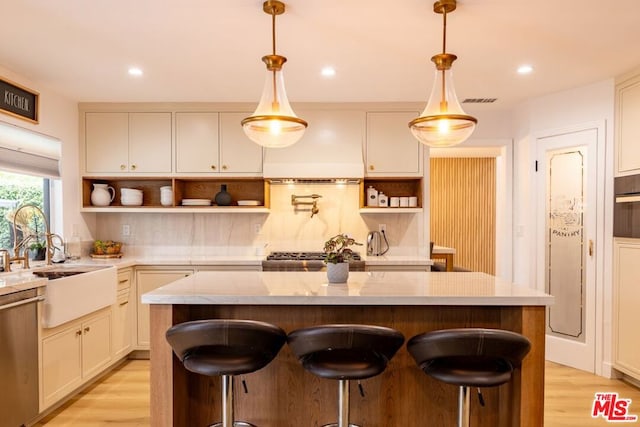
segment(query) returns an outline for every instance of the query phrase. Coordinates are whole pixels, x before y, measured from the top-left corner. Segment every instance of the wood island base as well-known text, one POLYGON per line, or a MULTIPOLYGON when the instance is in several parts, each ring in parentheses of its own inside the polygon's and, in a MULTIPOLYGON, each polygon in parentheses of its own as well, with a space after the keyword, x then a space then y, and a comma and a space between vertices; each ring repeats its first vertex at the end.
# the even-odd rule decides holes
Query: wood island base
MULTIPOLYGON (((480 407, 474 392, 471 397, 471 425, 493 427, 543 426, 545 335, 544 326, 545 306, 427 306, 229 305, 179 305, 151 304, 151 426, 206 426, 221 419, 220 381, 190 373, 184 369, 165 339, 165 331, 174 324, 190 320, 221 318, 251 319, 274 323, 288 332, 298 328, 330 323, 356 323, 387 326, 402 331, 406 340, 419 333, 441 329, 464 327, 500 328, 517 332, 529 338, 533 346, 521 368, 515 372, 511 382, 499 387, 483 389, 486 406, 480 407)), ((245 376, 249 393, 245 394, 238 382, 236 389, 235 412, 237 420, 244 420, 262 427, 303 427, 318 426, 337 421, 337 382, 319 378, 305 371, 285 345, 275 360, 264 369, 245 376)), ((368 427, 396 427, 451 426, 456 424, 457 387, 434 380, 418 369, 403 345, 382 375, 362 381, 366 396, 361 397, 354 381, 351 392, 351 422, 368 427)))

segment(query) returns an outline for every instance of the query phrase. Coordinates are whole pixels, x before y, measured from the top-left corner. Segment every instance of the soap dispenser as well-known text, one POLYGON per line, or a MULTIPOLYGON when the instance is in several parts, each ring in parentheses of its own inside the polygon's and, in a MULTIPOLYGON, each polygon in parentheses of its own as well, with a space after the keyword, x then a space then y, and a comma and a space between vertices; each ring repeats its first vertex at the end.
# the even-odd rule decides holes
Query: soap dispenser
POLYGON ((77 224, 73 224, 73 232, 71 237, 67 242, 67 252, 69 260, 79 260, 81 257, 81 243, 80 238, 78 235, 77 224))

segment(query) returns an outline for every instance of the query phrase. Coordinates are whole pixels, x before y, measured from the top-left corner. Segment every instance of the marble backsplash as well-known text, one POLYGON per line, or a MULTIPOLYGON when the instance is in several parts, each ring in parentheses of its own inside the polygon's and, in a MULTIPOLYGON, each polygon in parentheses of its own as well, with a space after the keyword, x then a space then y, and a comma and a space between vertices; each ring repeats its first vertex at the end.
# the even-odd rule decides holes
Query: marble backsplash
MULTIPOLYGON (((389 255, 404 255, 425 254, 423 215, 418 213, 403 214, 395 213, 389 207, 389 213, 375 214, 359 214, 359 185, 311 184, 297 185, 272 185, 270 213, 108 213, 97 214, 95 238, 124 241, 128 255, 170 255, 193 256, 218 255, 259 255, 277 250, 306 251, 321 251, 325 240, 338 233, 347 233, 364 244, 369 230, 377 230, 380 223, 386 224, 388 237, 391 248, 389 255), (291 204, 291 195, 308 195, 316 193, 322 196, 317 203, 319 212, 311 218, 310 206, 302 206, 296 209, 291 204), (130 236, 121 236, 122 228, 125 224, 130 226, 130 236)), ((359 251, 366 252, 364 245, 359 251)))

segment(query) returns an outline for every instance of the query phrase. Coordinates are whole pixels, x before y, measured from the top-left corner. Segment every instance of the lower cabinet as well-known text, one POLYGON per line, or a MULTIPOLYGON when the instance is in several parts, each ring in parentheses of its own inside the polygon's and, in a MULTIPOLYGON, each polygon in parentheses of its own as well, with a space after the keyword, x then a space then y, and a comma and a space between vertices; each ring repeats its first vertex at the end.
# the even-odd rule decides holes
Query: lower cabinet
POLYGON ((112 343, 113 357, 114 361, 123 358, 133 349, 135 332, 135 324, 136 320, 135 315, 136 311, 135 300, 135 288, 132 284, 132 269, 127 268, 118 271, 118 275, 117 298, 116 302, 112 307, 112 343))
POLYGON ((640 280, 640 239, 632 239, 614 238, 614 334, 615 338, 614 353, 614 368, 635 379, 640 381, 640 342, 638 338, 638 325, 640 321, 640 280))
POLYGON ((135 282, 137 291, 136 295, 137 307, 137 341, 136 349, 141 350, 148 350, 150 347, 150 314, 149 305, 141 303, 141 296, 145 293, 189 275, 193 274, 194 269, 182 269, 137 268, 135 282))
POLYGON ((55 403, 110 364, 112 355, 111 350, 111 308, 106 308, 96 312, 52 329, 43 330, 41 368, 42 377, 41 410, 46 408, 55 403))

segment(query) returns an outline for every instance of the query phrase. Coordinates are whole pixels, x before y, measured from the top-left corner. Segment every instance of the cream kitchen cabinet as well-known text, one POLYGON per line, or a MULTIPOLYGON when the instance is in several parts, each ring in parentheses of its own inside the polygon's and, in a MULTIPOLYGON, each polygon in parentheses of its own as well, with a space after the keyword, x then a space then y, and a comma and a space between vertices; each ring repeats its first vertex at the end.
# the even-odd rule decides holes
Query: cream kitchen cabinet
POLYGON ((616 176, 621 176, 640 173, 640 71, 637 71, 635 74, 624 76, 616 80, 615 117, 615 172, 616 176))
POLYGON ((42 353, 41 362, 41 410, 50 406, 89 380, 108 366, 111 361, 111 308, 106 308, 55 328, 44 330, 41 348, 42 353))
POLYGON ((200 173, 242 176, 260 176, 262 172, 263 148, 246 138, 239 121, 252 113, 176 112, 176 172, 181 174, 200 173))
POLYGON ((412 135, 407 123, 417 116, 419 112, 392 111, 394 112, 367 112, 366 157, 366 176, 373 177, 390 177, 423 176, 423 147, 412 135))
POLYGON ((635 379, 640 381, 640 342, 638 338, 638 330, 637 326, 640 322, 640 280, 640 239, 614 238, 614 320, 614 368, 635 379))
POLYGON ((179 268, 175 269, 159 268, 153 268, 137 268, 135 278, 137 293, 136 291, 137 311, 137 344, 136 349, 141 350, 148 350, 150 345, 150 330, 149 305, 141 303, 141 296, 145 293, 184 277, 193 274, 194 268, 179 268))
POLYGON ((172 120, 170 112, 87 112, 84 117, 85 155, 85 172, 91 174, 144 174, 171 173, 172 157, 172 120))
POLYGON ((112 339, 113 359, 117 360, 126 356, 133 349, 133 342, 135 319, 135 288, 132 284, 132 269, 126 268, 118 271, 117 299, 115 304, 112 307, 112 339))

